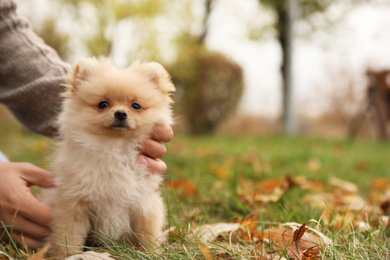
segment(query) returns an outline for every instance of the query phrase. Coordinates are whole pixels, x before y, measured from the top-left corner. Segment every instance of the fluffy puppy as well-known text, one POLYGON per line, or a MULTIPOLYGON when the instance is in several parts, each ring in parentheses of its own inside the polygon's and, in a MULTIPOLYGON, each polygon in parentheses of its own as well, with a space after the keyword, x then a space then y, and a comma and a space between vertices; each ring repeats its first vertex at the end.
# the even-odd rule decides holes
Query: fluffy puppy
POLYGON ((77 62, 68 78, 67 91, 63 94, 65 98, 62 111, 58 120, 61 140, 54 157, 52 168, 56 175, 55 180, 56 188, 45 193, 43 201, 53 206, 52 234, 48 239, 52 243, 50 253, 52 258, 59 259, 81 252, 88 234, 103 233, 114 239, 121 239, 135 246, 145 245, 151 247, 159 241, 164 221, 165 212, 162 198, 157 190, 162 178, 158 175, 150 173, 144 165, 137 164, 136 159, 139 153, 137 149, 140 141, 147 137, 155 123, 172 124, 171 99, 169 94, 175 90, 165 69, 158 63, 136 63, 124 70, 119 70, 113 67, 109 60, 98 60, 90 57, 77 62))

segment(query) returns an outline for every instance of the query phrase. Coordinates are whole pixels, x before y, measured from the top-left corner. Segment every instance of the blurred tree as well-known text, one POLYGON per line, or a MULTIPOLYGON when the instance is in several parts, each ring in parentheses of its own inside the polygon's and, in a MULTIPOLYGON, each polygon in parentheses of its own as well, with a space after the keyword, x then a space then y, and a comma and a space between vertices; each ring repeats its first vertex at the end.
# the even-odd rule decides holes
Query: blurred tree
POLYGON ((163 4, 161 0, 140 0, 136 1, 132 0, 123 0, 125 1, 117 0, 62 0, 63 3, 71 7, 76 15, 75 17, 80 17, 80 12, 82 5, 88 4, 94 7, 97 21, 94 27, 95 31, 94 35, 86 40, 86 46, 91 56, 112 56, 113 40, 113 33, 108 31, 115 29, 121 21, 135 17, 150 18, 156 17, 161 11, 163 4))
POLYGON ((65 33, 58 30, 56 24, 57 26, 57 20, 53 17, 49 17, 43 22, 42 26, 38 27, 33 27, 36 32, 45 42, 47 44, 57 51, 59 55, 63 60, 67 60, 68 59, 70 54, 69 41, 69 35, 65 33))
POLYGON ((240 66, 220 53, 208 50, 203 46, 199 45, 198 42, 194 42, 192 46, 186 45, 186 51, 180 52, 180 58, 170 68, 172 78, 176 86, 183 92, 183 97, 177 102, 186 117, 188 125, 192 133, 197 134, 207 133, 212 131, 236 109, 241 97, 243 90, 243 79, 242 70, 240 66))
MULTIPOLYGON (((289 82, 290 72, 289 64, 291 64, 291 41, 292 31, 291 24, 293 20, 292 6, 293 0, 259 0, 260 3, 269 8, 276 14, 276 18, 275 27, 278 34, 277 38, 280 44, 282 51, 282 62, 281 66, 282 82, 282 120, 285 132, 287 133, 296 131, 289 128, 289 120, 292 119, 287 117, 296 115, 289 115, 289 103, 292 100, 289 100, 291 91, 289 82)), ((315 13, 324 12, 331 4, 334 0, 297 0, 299 3, 299 14, 296 14, 298 19, 304 19, 315 13)))
POLYGON ((139 44, 137 51, 145 53, 144 49, 156 56, 157 51, 154 44, 156 35, 151 26, 153 19, 165 11, 162 9, 169 7, 165 4, 171 0, 66 0, 62 0, 56 3, 56 14, 43 18, 43 23, 34 23, 34 30, 43 38, 46 43, 54 48, 64 60, 69 60, 73 53, 73 47, 69 47, 71 42, 86 50, 88 56, 112 56, 113 53, 114 39, 116 31, 122 22, 127 22, 135 27, 137 31, 134 42, 141 42, 146 44, 139 44), (71 27, 71 30, 58 30, 60 19, 58 19, 62 12, 66 13, 66 19, 68 19, 67 27, 71 27))
POLYGON ((243 75, 242 68, 235 62, 220 53, 206 49, 205 42, 208 32, 208 23, 215 0, 204 0, 204 16, 201 26, 200 33, 194 36, 187 32, 181 35, 179 42, 178 57, 176 61, 170 68, 171 75, 176 86, 183 95, 177 103, 181 111, 185 114, 190 131, 195 134, 201 134, 211 132, 236 109, 243 93, 243 75))

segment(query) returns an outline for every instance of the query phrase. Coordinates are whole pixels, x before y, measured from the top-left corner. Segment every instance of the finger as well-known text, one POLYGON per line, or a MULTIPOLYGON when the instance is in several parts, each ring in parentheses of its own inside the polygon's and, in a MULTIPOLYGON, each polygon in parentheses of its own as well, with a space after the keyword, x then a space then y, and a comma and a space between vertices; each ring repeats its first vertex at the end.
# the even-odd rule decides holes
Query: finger
POLYGON ((36 197, 31 194, 31 196, 26 196, 22 202, 21 201, 20 207, 18 210, 20 215, 31 221, 43 226, 48 226, 51 221, 52 208, 49 206, 39 201, 36 197))
POLYGON ((158 174, 162 175, 166 172, 167 168, 167 166, 164 161, 163 161, 159 159, 152 159, 146 156, 140 155, 137 160, 138 160, 139 163, 146 164, 150 172, 154 174, 158 174))
POLYGON ((13 219, 12 223, 16 223, 14 224, 9 225, 7 229, 11 231, 11 233, 15 232, 22 233, 27 236, 31 237, 35 239, 42 240, 47 237, 50 233, 50 229, 48 227, 42 226, 25 218, 21 216, 18 216, 13 219))
MULTIPOLYGON (((22 245, 25 243, 28 247, 30 249, 36 249, 43 245, 43 241, 33 238, 23 234, 23 242, 22 239, 22 234, 18 232, 16 232, 12 234, 11 237, 14 241, 20 245, 22 245)), ((3 239, 7 242, 9 242, 9 238, 5 238, 7 239, 3 239)))
POLYGON ((155 124, 152 130, 151 134, 151 138, 158 141, 163 142, 169 142, 172 140, 173 136, 173 131, 171 126, 167 124, 155 124))
POLYGON ((53 174, 49 171, 43 169, 29 163, 20 163, 23 177, 23 179, 31 185, 35 185, 46 188, 51 188, 55 187, 53 179, 54 178, 53 174))
POLYGON ((164 157, 167 151, 167 150, 164 144, 154 140, 150 139, 145 139, 142 144, 140 150, 143 154, 147 156, 155 159, 164 157))

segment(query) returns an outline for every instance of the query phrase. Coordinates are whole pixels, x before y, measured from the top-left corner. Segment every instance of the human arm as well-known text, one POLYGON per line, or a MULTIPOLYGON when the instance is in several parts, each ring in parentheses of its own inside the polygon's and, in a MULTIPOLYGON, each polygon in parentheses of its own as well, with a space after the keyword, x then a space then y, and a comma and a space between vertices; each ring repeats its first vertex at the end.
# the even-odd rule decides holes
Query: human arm
POLYGON ((23 125, 33 132, 51 137, 56 135, 55 119, 60 109, 62 100, 59 93, 63 91, 61 84, 65 83, 65 78, 70 68, 70 65, 62 61, 54 50, 48 46, 34 33, 26 19, 16 13, 16 3, 12 0, 0 0, 0 103, 4 104, 23 125))

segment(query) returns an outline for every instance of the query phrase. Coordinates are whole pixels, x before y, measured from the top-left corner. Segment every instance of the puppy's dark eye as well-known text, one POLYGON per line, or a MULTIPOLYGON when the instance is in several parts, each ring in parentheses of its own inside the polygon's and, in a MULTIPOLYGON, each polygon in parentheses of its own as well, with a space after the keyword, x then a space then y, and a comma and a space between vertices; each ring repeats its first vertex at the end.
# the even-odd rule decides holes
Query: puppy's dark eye
POLYGON ((132 103, 131 107, 136 110, 140 110, 141 108, 141 106, 137 103, 132 103))
POLYGON ((109 107, 109 103, 107 101, 103 101, 99 103, 98 106, 99 109, 104 109, 108 107, 109 107))

